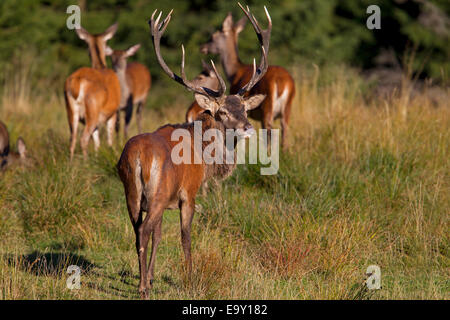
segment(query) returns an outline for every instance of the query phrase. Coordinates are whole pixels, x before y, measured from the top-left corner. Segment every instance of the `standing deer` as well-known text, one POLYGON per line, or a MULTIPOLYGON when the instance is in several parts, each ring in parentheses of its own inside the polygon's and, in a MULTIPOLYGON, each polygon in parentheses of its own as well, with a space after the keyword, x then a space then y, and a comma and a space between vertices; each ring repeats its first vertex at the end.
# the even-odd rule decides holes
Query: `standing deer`
MULTIPOLYGON (((287 149, 287 133, 292 101, 295 95, 295 84, 293 79, 286 69, 279 66, 269 66, 266 74, 253 88, 248 94, 250 95, 259 94, 265 94, 266 98, 259 107, 248 114, 251 118, 262 121, 262 127, 266 129, 271 130, 274 119, 281 118, 282 140, 282 145, 283 149, 287 149)), ((247 19, 243 18, 236 23, 233 23, 233 18, 230 12, 223 22, 222 29, 215 32, 209 42, 201 46, 201 52, 205 54, 219 54, 226 75, 230 83, 230 94, 237 94, 241 89, 243 84, 248 82, 252 74, 252 65, 248 65, 241 62, 238 53, 238 35, 244 28, 247 19)), ((245 10, 239 2, 238 4, 252 24, 254 29, 261 33, 270 35, 272 24, 269 19, 269 25, 267 30, 261 30, 254 16, 250 16, 249 9, 245 10)), ((266 52, 268 51, 269 37, 267 37, 266 52)))
MULTIPOLYGON (((215 74, 214 70, 207 64, 202 60, 202 65, 203 69, 201 73, 197 77, 192 80, 192 83, 196 86, 200 86, 210 88, 214 90, 219 90, 219 81, 215 74)), ((205 111, 195 100, 187 110, 186 115, 186 122, 193 122, 201 112, 205 111)))
MULTIPOLYGON (((154 267, 157 247, 161 239, 162 216, 165 209, 180 209, 181 237, 187 271, 190 276, 192 270, 191 251, 191 225, 194 212, 196 195, 202 182, 214 176, 224 178, 231 174, 236 164, 205 163, 202 156, 195 152, 203 152, 206 143, 202 143, 201 150, 193 148, 194 122, 174 125, 165 125, 154 132, 136 136, 127 141, 117 166, 119 174, 124 187, 128 211, 136 236, 136 248, 139 260, 140 276, 139 292, 142 298, 146 298, 154 278, 154 267), (184 129, 190 132, 190 155, 201 157, 200 163, 194 164, 181 163, 176 165, 171 158, 172 151, 177 144, 171 137, 175 129, 184 129), (147 249, 150 235, 152 235, 152 247, 149 265, 147 269, 147 249), (143 219, 143 211, 148 212, 143 219)), ((164 71, 169 77, 195 93, 195 99, 205 111, 198 116, 196 120, 201 122, 201 134, 210 129, 216 129, 223 133, 228 129, 235 129, 241 139, 256 133, 247 118, 246 112, 258 106, 265 97, 264 95, 244 96, 267 71, 267 56, 263 44, 268 35, 258 34, 262 57, 257 70, 255 62, 253 73, 247 84, 235 95, 225 96, 226 84, 211 61, 212 66, 219 83, 218 91, 205 87, 198 86, 186 79, 184 68, 184 46, 181 67, 181 77, 172 72, 160 54, 160 40, 171 18, 171 13, 160 23, 161 13, 154 20, 156 9, 150 21, 153 44, 158 62, 164 71)))
POLYGON ((78 124, 80 120, 86 124, 80 142, 85 160, 87 156, 87 149, 91 134, 93 138, 96 152, 100 144, 98 126, 106 122, 107 127, 108 145, 112 146, 113 132, 116 119, 116 115, 121 96, 119 80, 115 72, 111 69, 107 68, 105 55, 106 47, 106 43, 115 33, 117 29, 117 23, 108 28, 104 33, 92 35, 82 28, 76 29, 77 35, 88 44, 92 68, 84 67, 77 70, 68 77, 65 83, 65 98, 69 124, 71 132, 70 157, 72 159, 76 145, 78 124))
POLYGON ((24 163, 26 160, 26 148, 24 140, 20 136, 17 140, 16 144, 17 152, 11 151, 9 141, 9 134, 7 128, 4 123, 0 120, 0 171, 11 165, 17 163, 24 163))
MULTIPOLYGON (((129 123, 131 119, 133 110, 133 106, 137 104, 136 118, 139 135, 142 131, 141 124, 141 109, 145 104, 151 85, 151 76, 147 67, 142 64, 137 62, 127 63, 127 58, 135 54, 141 45, 137 44, 125 50, 114 50, 107 46, 106 55, 111 56, 113 69, 116 73, 118 77, 121 89, 120 111, 124 111, 124 138, 127 139, 129 123)), ((118 131, 120 126, 120 116, 118 113, 116 125, 116 131, 118 131)))

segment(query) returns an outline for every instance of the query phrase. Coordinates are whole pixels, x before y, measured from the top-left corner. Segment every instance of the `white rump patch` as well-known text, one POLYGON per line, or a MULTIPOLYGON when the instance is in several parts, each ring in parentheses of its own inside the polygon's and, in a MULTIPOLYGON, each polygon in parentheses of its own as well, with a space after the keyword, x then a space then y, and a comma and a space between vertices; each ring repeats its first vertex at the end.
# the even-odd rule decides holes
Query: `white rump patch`
POLYGON ((287 87, 285 87, 281 95, 279 97, 277 93, 278 89, 276 82, 275 84, 274 93, 275 93, 273 97, 273 117, 274 119, 281 115, 284 111, 284 109, 288 100, 288 97, 289 91, 287 87))

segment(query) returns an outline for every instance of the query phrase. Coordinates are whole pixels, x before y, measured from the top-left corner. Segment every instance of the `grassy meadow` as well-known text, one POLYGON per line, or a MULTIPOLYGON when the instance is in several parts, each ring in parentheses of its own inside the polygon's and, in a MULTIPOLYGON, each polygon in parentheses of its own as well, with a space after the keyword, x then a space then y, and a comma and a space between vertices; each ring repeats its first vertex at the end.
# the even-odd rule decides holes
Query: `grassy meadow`
MULTIPOLYGON (((280 170, 276 176, 260 176, 260 165, 240 165, 231 177, 197 200, 199 208, 194 217, 192 234, 193 274, 192 283, 185 282, 178 211, 165 211, 162 240, 158 250, 152 299, 450 299, 449 219, 450 207, 450 125, 449 90, 440 102, 432 103, 425 92, 410 98, 410 82, 405 77, 404 86, 389 98, 369 100, 365 97, 370 86, 353 71, 345 67, 322 70, 296 67, 291 69, 296 79, 297 91, 290 124, 290 150, 280 155, 280 170), (380 266, 382 289, 369 291, 364 284, 366 267, 373 264, 380 266)), ((0 299, 138 299, 139 276, 134 233, 128 216, 123 189, 115 168, 124 144, 121 134, 112 149, 106 145, 105 132, 101 132, 101 148, 96 156, 90 142, 90 159, 84 163, 78 144, 74 161, 69 162, 69 130, 62 91, 34 92, 28 82, 27 72, 18 72, 5 83, 0 100, 0 119, 8 125, 13 149, 18 136, 24 137, 32 162, 28 167, 16 167, 0 175, 0 299), (66 289, 67 267, 73 264, 82 267, 81 290, 66 289)), ((182 122, 193 96, 174 83, 169 89, 157 84, 152 88, 143 119, 145 131, 149 132, 166 123, 182 122)), ((137 134, 134 118, 129 133, 137 134)))

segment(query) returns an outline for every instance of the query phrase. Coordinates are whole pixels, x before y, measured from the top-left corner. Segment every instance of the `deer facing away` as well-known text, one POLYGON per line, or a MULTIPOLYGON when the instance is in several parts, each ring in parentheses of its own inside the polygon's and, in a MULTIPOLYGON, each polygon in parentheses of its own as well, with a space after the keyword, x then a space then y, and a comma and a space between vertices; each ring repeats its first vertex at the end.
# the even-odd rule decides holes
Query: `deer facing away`
MULTIPOLYGON (((248 95, 261 94, 265 94, 266 97, 259 107, 250 112, 249 116, 254 119, 262 122, 262 127, 269 130, 272 129, 274 119, 281 118, 282 140, 282 145, 283 149, 287 149, 287 134, 292 102, 295 95, 295 84, 293 79, 286 69, 279 66, 269 66, 267 72, 261 80, 249 91, 248 95)), ((233 94, 239 92, 244 84, 248 82, 252 74, 252 65, 248 65, 241 62, 238 53, 238 36, 245 26, 247 19, 244 17, 234 24, 231 12, 229 13, 223 22, 222 29, 213 33, 210 41, 200 47, 201 52, 205 54, 216 54, 220 55, 222 65, 226 75, 230 83, 230 93, 233 94)), ((248 6, 246 10, 238 3, 252 24, 254 28, 258 28, 257 24, 254 17, 249 15, 248 6)), ((270 19, 268 30, 263 31, 270 35, 272 25, 270 19)), ((268 36, 265 51, 268 52, 269 38, 268 36)))
MULTIPOLYGON (((129 123, 131 119, 133 110, 133 106, 137 104, 136 115, 137 126, 139 135, 142 131, 141 122, 141 109, 145 105, 151 85, 151 76, 147 67, 138 62, 127 63, 127 58, 134 55, 140 47, 140 43, 125 50, 114 50, 109 47, 106 48, 106 55, 111 57, 113 69, 116 73, 118 77, 121 89, 120 111, 124 111, 124 138, 127 139, 129 123)), ((120 115, 118 114, 116 129, 118 132, 120 125, 120 115)))
POLYGON ((17 140, 16 145, 17 152, 15 152, 10 149, 9 138, 9 134, 6 125, 0 120, 0 171, 8 167, 15 164, 25 163, 27 159, 26 154, 26 146, 24 141, 20 136, 17 140))
POLYGON ((80 142, 84 157, 87 158, 87 148, 91 135, 94 141, 95 150, 97 150, 100 144, 98 126, 106 122, 108 138, 108 144, 112 146, 113 132, 116 119, 116 115, 121 96, 119 80, 117 76, 113 70, 107 68, 105 54, 107 41, 112 38, 117 29, 117 23, 107 29, 104 33, 92 35, 82 28, 76 29, 77 35, 88 44, 92 68, 84 67, 77 70, 68 77, 65 83, 64 91, 69 125, 71 133, 70 150, 70 157, 72 160, 76 145, 78 126, 80 120, 86 124, 80 142))
MULTIPOLYGON (((124 187, 128 211, 136 236, 136 248, 139 260, 140 278, 139 290, 141 297, 146 298, 153 282, 156 251, 161 238, 162 215, 165 209, 180 209, 181 237, 187 271, 190 276, 192 267, 191 254, 191 225, 194 212, 196 195, 202 182, 214 176, 224 178, 230 175, 236 164, 206 164, 203 160, 198 164, 175 164, 171 158, 171 151, 178 142, 170 140, 174 130, 181 128, 188 130, 193 138, 194 122, 175 125, 165 125, 152 133, 142 134, 131 138, 125 146, 117 166, 120 177, 124 187), (152 236, 152 246, 150 260, 147 268, 147 252, 150 235, 152 236), (144 219, 143 212, 147 212, 144 219)), ((161 12, 155 21, 155 10, 150 21, 153 44, 158 62, 167 75, 174 80, 195 93, 195 98, 199 106, 206 110, 195 119, 202 124, 202 133, 211 128, 216 129, 223 133, 227 129, 235 129, 242 139, 256 133, 247 118, 246 112, 258 106, 265 97, 264 95, 244 96, 259 80, 267 70, 267 55, 262 43, 267 36, 257 32, 260 40, 262 58, 257 70, 255 64, 251 78, 238 94, 225 96, 226 85, 212 63, 213 68, 219 83, 218 91, 209 88, 198 86, 186 79, 184 68, 184 47, 181 68, 181 77, 173 73, 163 60, 160 51, 160 40, 171 18, 171 13, 160 23, 161 12)), ((191 156, 195 152, 191 142, 191 156)), ((202 150, 206 146, 203 142, 202 150)))

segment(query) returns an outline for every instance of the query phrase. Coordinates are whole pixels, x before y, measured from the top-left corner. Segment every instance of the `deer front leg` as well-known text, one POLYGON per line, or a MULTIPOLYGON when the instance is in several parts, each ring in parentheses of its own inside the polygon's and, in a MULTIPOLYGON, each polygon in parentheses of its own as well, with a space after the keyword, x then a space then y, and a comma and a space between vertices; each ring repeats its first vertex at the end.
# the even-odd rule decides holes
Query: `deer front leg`
POLYGON ((192 269, 191 248, 191 226, 194 213, 195 204, 195 200, 193 199, 191 200, 186 200, 181 203, 180 221, 181 227, 181 237, 182 245, 185 257, 185 266, 187 273, 189 281, 190 279, 192 269))

